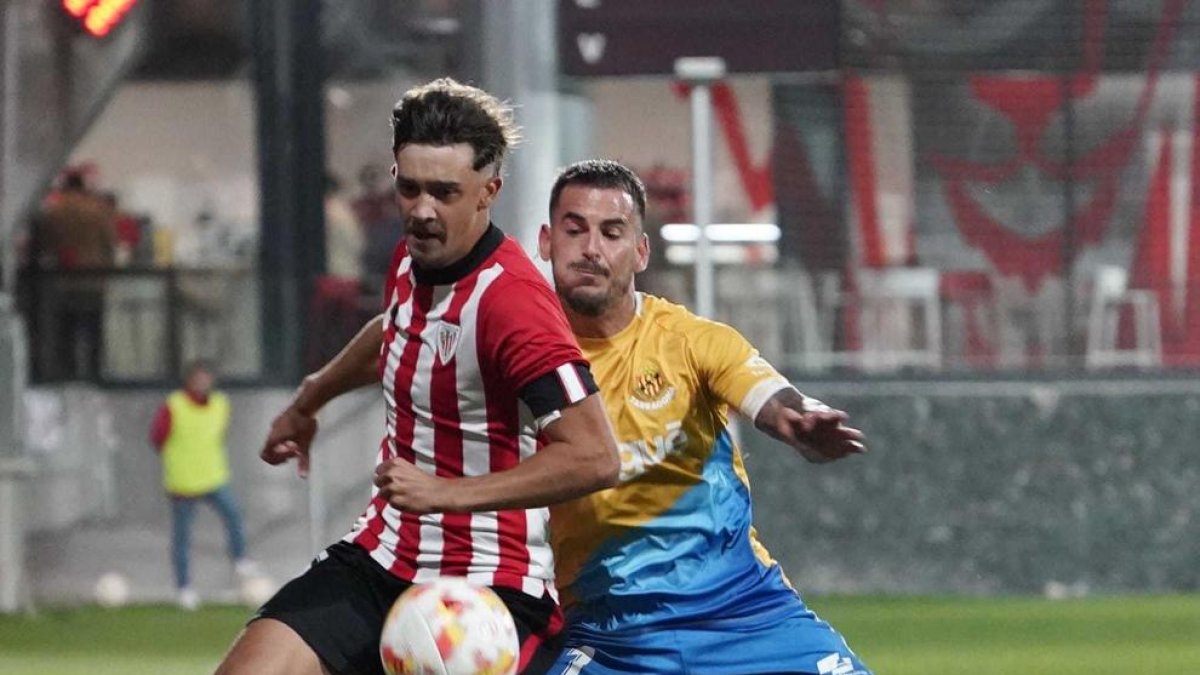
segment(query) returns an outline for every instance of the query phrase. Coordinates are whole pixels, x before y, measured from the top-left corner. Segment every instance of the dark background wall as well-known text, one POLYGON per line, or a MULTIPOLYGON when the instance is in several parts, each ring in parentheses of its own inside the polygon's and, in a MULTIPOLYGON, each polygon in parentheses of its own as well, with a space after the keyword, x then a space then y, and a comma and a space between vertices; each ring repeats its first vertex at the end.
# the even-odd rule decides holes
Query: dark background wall
POLYGON ((766 545, 803 592, 1036 593, 1047 591, 1120 593, 1196 590, 1200 585, 1200 382, 1174 380, 1042 383, 923 383, 803 384, 803 390, 847 411, 870 438, 870 454, 829 465, 809 465, 759 433, 742 431, 755 504, 755 522, 766 545))

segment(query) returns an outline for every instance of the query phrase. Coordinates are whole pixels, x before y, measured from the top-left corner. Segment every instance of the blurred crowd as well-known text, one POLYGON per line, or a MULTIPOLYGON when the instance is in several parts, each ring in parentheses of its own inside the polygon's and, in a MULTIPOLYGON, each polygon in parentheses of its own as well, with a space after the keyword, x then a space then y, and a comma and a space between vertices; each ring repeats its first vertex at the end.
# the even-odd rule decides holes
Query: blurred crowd
MULTIPOLYGON (((182 327, 180 358, 218 358, 229 348, 233 303, 246 302, 246 291, 237 283, 252 278, 257 267, 258 228, 222 218, 219 202, 202 202, 188 224, 167 223, 127 205, 118 193, 103 188, 99 170, 92 164, 63 169, 18 242, 18 261, 37 334, 52 342, 35 349, 34 372, 38 379, 96 379, 103 369, 114 333, 111 324, 129 319, 120 309, 155 303, 154 293, 132 290, 134 283, 162 285, 165 273, 171 275, 174 295, 165 308, 160 298, 150 314, 162 322, 174 314, 182 327)), ((325 190, 325 271, 315 279, 309 294, 313 320, 305 355, 306 361, 323 362, 376 308, 390 256, 401 227, 386 171, 369 164, 358 171, 356 188, 349 191, 335 175, 327 172, 325 190)), ((145 357, 134 346, 128 348, 130 361, 145 357)))

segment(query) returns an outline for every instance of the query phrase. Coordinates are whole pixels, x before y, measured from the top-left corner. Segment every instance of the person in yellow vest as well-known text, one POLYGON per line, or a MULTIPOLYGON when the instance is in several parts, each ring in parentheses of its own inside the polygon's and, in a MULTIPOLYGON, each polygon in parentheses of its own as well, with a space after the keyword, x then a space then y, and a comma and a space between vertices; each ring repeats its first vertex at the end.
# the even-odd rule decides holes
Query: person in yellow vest
POLYGON ((226 527, 229 553, 239 578, 255 574, 256 565, 246 557, 242 519, 229 483, 229 472, 225 443, 230 416, 229 400, 223 393, 213 390, 215 379, 214 370, 204 361, 195 361, 186 368, 183 389, 172 392, 157 412, 151 430, 151 441, 162 458, 164 488, 171 502, 173 534, 172 541, 172 559, 180 607, 191 611, 199 606, 199 597, 190 584, 189 553, 192 523, 196 504, 204 500, 216 509, 226 527))

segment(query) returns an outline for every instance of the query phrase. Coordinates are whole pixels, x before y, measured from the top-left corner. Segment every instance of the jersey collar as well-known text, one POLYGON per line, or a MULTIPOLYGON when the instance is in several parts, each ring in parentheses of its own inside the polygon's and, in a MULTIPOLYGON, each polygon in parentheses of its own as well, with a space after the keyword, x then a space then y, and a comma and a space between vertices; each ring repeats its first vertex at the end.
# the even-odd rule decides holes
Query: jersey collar
POLYGON ((454 263, 444 268, 428 270, 420 268, 414 260, 412 264, 412 273, 416 283, 426 285, 446 285, 455 283, 475 271, 504 241, 504 233, 490 222, 488 228, 476 244, 468 254, 454 263))

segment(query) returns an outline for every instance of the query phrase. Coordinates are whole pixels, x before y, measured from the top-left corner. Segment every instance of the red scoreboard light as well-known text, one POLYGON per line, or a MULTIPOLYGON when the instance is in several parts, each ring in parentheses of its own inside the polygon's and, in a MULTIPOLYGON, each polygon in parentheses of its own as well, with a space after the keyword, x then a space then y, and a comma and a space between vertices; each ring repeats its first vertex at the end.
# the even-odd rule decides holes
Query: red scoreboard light
POLYGON ((119 24, 137 0, 61 0, 62 7, 70 15, 79 21, 86 32, 95 37, 103 37, 119 24))

